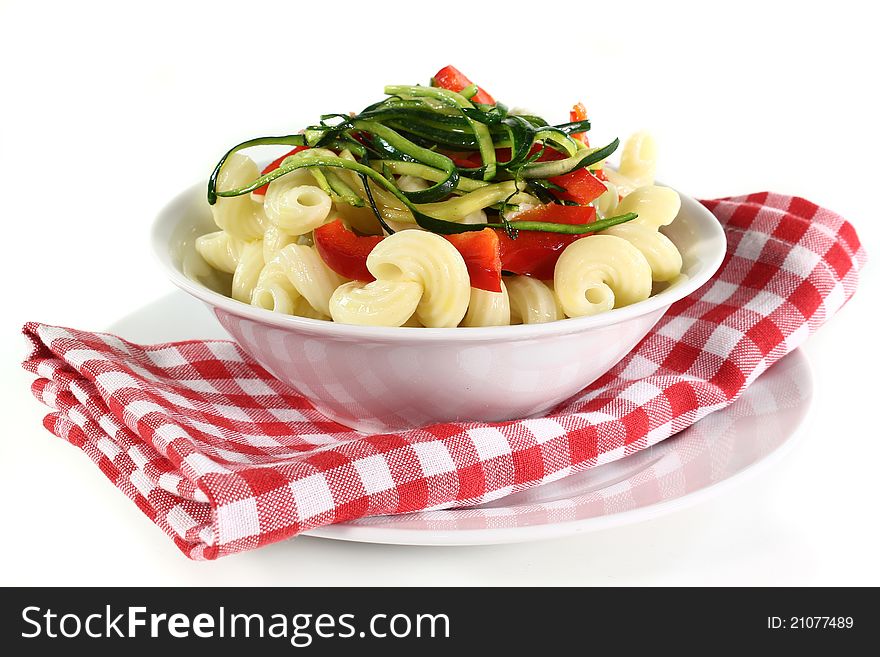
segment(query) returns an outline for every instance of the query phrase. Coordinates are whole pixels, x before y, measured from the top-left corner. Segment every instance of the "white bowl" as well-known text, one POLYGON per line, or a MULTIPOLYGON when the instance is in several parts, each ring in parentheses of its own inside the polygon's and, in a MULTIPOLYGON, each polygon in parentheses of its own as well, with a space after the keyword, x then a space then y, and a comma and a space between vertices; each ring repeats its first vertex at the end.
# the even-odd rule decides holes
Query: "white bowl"
POLYGON ((645 301, 599 315, 541 324, 478 328, 384 328, 347 325, 280 314, 235 301, 184 275, 184 261, 195 256, 193 244, 196 236, 216 230, 205 197, 205 184, 198 184, 180 194, 163 209, 153 225, 152 240, 154 251, 176 285, 206 303, 236 342, 262 366, 310 400, 319 413, 364 433, 388 432, 448 421, 500 421, 534 416, 548 410, 582 390, 623 358, 651 329, 671 305, 706 283, 719 267, 726 250, 724 231, 713 215, 696 201, 683 195, 680 215, 662 231, 679 247, 683 258, 683 279, 645 301))

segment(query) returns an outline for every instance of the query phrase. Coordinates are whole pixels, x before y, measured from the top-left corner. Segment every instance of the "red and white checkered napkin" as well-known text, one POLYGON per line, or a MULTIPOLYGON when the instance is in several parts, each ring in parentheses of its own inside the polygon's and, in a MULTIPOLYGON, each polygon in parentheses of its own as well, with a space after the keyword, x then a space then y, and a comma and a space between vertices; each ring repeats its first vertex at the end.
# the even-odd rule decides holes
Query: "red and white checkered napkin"
POLYGON ((491 424, 466 423, 442 424, 396 434, 363 437, 319 415, 302 396, 271 377, 231 342, 207 340, 140 347, 114 336, 30 323, 23 328, 35 347, 23 367, 38 375, 32 391, 53 410, 45 419, 46 428, 84 450, 112 482, 127 495, 193 559, 210 559, 274 542, 318 526, 371 515, 392 514, 478 504, 623 457, 665 439, 713 411, 729 405, 767 367, 798 346, 853 295, 865 256, 853 227, 838 216, 799 198, 764 193, 704 202, 726 227, 730 251, 718 274, 697 292, 675 304, 647 337, 626 358, 587 390, 542 418, 491 424))

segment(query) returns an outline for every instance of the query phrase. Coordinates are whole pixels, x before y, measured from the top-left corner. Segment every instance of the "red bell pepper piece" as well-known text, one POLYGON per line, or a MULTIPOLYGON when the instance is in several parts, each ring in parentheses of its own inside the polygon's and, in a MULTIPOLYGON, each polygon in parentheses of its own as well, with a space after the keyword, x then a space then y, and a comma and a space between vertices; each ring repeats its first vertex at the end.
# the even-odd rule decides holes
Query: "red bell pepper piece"
POLYGON ((314 241, 316 249, 327 266, 338 274, 346 278, 368 282, 375 280, 367 268, 366 263, 367 257, 374 247, 382 240, 384 236, 359 236, 346 228, 339 218, 329 223, 323 225, 314 230, 314 241))
POLYGON ((579 169, 569 173, 547 179, 548 181, 563 188, 564 192, 554 192, 560 199, 572 201, 582 205, 586 205, 597 198, 607 190, 604 184, 586 169, 579 169))
MULTIPOLYGON (((549 280, 553 278, 556 263, 564 248, 584 235, 576 235, 531 231, 520 231, 516 240, 511 239, 505 231, 498 231, 502 269, 514 273, 532 276, 541 280, 549 280)), ((515 221, 535 221, 566 224, 585 224, 595 221, 595 208, 588 206, 565 206, 557 204, 547 204, 521 213, 512 219, 515 227, 515 221)))
POLYGON ((475 151, 460 151, 440 150, 439 152, 450 158, 457 167, 462 168, 478 168, 482 166, 482 159, 479 152, 475 151))
MULTIPOLYGON (((469 78, 456 68, 450 65, 443 68, 434 75, 432 79, 434 85, 452 91, 459 92, 472 84, 469 78)), ((487 92, 479 86, 477 93, 471 99, 472 102, 493 105, 496 103, 495 99, 487 92)))
POLYGON ((510 220, 513 222, 522 221, 552 223, 572 225, 591 223, 595 221, 595 208, 588 206, 581 206, 554 204, 547 204, 532 208, 518 214, 510 220))
MULTIPOLYGON (((588 119, 586 109, 582 102, 579 102, 573 106, 570 112, 570 122, 581 121, 588 119)), ((572 133, 571 137, 582 142, 589 147, 589 141, 586 132, 581 132, 579 133, 572 133)))
MULTIPOLYGON (((307 146, 297 146, 289 152, 278 158, 265 167, 260 175, 264 175, 279 168, 284 160, 285 159, 290 156, 308 148, 307 146)), ((264 195, 268 188, 268 183, 253 191, 254 194, 264 195)))
POLYGON ((463 257, 470 277, 470 283, 472 287, 494 292, 501 292, 501 261, 499 235, 492 229, 487 228, 478 232, 468 232, 452 235, 447 235, 446 239, 451 242, 463 257))
MULTIPOLYGON (((477 168, 482 166, 482 159, 480 153, 475 151, 469 152, 462 152, 440 151, 445 155, 451 158, 456 166, 467 168, 477 168)), ((552 161, 564 159, 567 155, 550 147, 543 147, 539 144, 533 144, 530 149, 529 156, 533 156, 538 153, 541 153, 536 161, 552 161)), ((508 162, 511 157, 511 148, 495 148, 496 158, 497 162, 508 162)))

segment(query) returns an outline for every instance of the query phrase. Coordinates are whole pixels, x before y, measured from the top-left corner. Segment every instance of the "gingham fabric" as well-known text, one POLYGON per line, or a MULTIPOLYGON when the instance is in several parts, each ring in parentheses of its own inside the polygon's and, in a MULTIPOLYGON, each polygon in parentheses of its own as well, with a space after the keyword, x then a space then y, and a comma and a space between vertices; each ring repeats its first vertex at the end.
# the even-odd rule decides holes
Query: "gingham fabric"
POLYGON ((265 545, 318 526, 381 514, 399 514, 480 504, 638 452, 686 428, 709 413, 731 404, 766 368, 799 345, 852 296, 866 256, 851 225, 838 216, 800 198, 762 193, 704 202, 725 226, 729 245, 727 258, 714 278, 691 296, 676 303, 643 341, 598 382, 541 418, 490 424, 464 423, 439 424, 405 432, 364 437, 320 416, 300 394, 275 380, 230 341, 200 341, 140 346, 110 335, 32 323, 23 328, 35 347, 23 367, 37 375, 32 392, 51 409, 44 426, 87 453, 101 471, 193 559, 209 559, 265 545))
POLYGON ((492 530, 495 537, 500 529, 515 537, 534 527, 545 537, 548 525, 560 525, 619 514, 653 504, 672 501, 725 480, 773 453, 791 438, 791 427, 803 420, 812 391, 809 368, 805 357, 793 353, 758 379, 731 405, 712 414, 670 438, 603 467, 591 469, 502 499, 493 504, 461 509, 423 511, 391 516, 373 516, 352 520, 348 524, 360 527, 402 530, 430 536, 430 532, 474 532, 492 530))

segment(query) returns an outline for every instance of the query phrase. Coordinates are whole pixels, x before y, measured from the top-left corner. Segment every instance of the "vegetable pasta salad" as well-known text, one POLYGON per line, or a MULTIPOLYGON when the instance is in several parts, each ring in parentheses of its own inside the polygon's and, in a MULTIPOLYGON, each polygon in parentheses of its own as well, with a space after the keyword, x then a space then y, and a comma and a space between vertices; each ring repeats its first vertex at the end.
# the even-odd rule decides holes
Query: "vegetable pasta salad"
POLYGON ((675 191, 654 185, 655 149, 651 137, 637 134, 624 144, 618 171, 603 166, 620 142, 593 147, 586 136, 591 126, 582 103, 574 106, 566 123, 551 125, 539 116, 513 112, 450 65, 433 76, 430 86, 388 85, 385 98, 356 114, 328 114, 298 134, 252 139, 233 147, 218 163, 208 182, 208 199, 218 231, 197 238, 196 249, 215 279, 236 300, 282 313, 359 325, 432 327, 487 326, 545 322, 599 313, 641 301, 680 275, 682 263, 678 249, 658 230, 676 217, 681 203, 675 191), (293 148, 262 170, 242 150, 269 143, 293 148))

